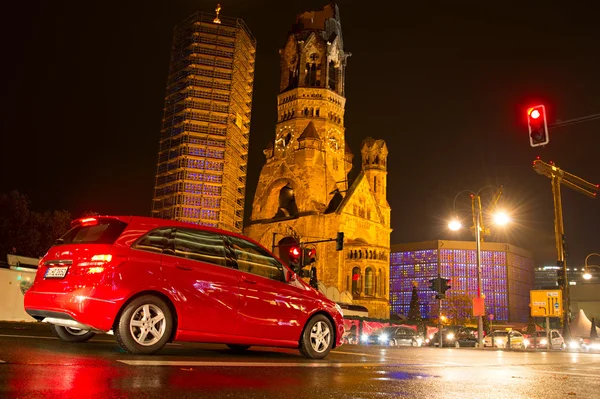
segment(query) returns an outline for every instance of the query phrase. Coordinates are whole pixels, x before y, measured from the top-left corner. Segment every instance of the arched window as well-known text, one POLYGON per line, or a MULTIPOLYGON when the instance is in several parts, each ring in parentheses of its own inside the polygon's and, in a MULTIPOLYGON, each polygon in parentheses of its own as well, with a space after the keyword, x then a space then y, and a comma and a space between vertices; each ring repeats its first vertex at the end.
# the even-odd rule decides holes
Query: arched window
POLYGON ((319 86, 320 82, 317 79, 317 71, 319 67, 317 63, 319 57, 316 53, 312 53, 309 57, 306 67, 305 86, 319 86))
POLYGON ((372 268, 368 267, 366 270, 365 275, 365 295, 368 296, 373 296, 374 292, 374 273, 372 268))
POLYGON ((335 67, 335 63, 332 61, 330 61, 328 67, 328 85, 330 90, 336 91, 337 89, 338 77, 337 69, 335 67))
POLYGON ((354 267, 352 271, 352 294, 354 298, 356 298, 360 297, 362 289, 361 288, 362 281, 361 276, 360 268, 358 267, 354 267))

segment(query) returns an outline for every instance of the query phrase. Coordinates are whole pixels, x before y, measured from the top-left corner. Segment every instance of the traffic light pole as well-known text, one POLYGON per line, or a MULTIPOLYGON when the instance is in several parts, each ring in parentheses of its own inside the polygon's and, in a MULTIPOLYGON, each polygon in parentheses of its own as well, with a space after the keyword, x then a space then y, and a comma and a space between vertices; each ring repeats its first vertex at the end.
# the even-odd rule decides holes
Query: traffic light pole
POLYGON ((557 265, 561 267, 561 271, 562 277, 559 286, 563 293, 563 335, 566 340, 570 337, 569 321, 570 311, 569 285, 567 275, 566 254, 564 238, 564 228, 562 211, 561 188, 561 184, 573 189, 592 198, 596 198, 599 186, 588 182, 559 168, 553 164, 548 164, 538 159, 533 162, 533 167, 536 172, 551 179, 554 207, 554 221, 555 237, 557 253, 557 265))
MULTIPOLYGON (((442 326, 442 294, 438 292, 438 328, 439 348, 443 348, 442 326)), ((441 276, 439 272, 439 261, 438 263, 438 281, 441 281, 441 276)))

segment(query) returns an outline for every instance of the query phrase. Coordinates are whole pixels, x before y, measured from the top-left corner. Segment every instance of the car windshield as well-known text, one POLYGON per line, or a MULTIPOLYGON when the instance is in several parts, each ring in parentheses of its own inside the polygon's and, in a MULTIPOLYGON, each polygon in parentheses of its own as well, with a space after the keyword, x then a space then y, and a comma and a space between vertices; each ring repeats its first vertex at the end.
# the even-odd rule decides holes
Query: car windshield
POLYGON ((532 335, 532 336, 537 337, 544 337, 545 339, 546 335, 546 332, 544 331, 538 331, 533 334, 532 335))
POLYGON ((396 328, 394 327, 382 327, 384 328, 377 329, 373 334, 375 335, 390 334, 394 333, 394 332, 396 328))
POLYGON ((508 334, 508 332, 504 331, 496 331, 492 334, 495 336, 507 336, 508 334))

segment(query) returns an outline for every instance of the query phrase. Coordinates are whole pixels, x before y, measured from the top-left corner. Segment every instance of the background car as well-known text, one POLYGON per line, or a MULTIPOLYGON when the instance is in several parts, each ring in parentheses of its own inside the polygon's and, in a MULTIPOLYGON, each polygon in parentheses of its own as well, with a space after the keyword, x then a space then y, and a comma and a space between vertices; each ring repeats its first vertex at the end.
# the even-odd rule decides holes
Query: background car
MULTIPOLYGON (((442 331, 442 347, 454 347, 458 348, 463 347, 478 347, 477 333, 477 329, 469 327, 455 327, 453 328, 444 328, 442 331)), ((433 336, 428 345, 439 347, 439 334, 437 331, 433 336)))
POLYGON ((389 326, 378 329, 363 340, 363 344, 374 345, 397 346, 409 346, 418 347, 422 345, 424 340, 423 336, 417 333, 413 328, 398 326, 389 326))
POLYGON ((540 348, 547 349, 565 349, 567 345, 566 344, 563 337, 558 330, 552 329, 549 333, 549 338, 546 331, 537 331, 530 335, 524 342, 524 346, 534 349, 540 348))
POLYGON ((524 348, 526 343, 524 336, 520 332, 512 330, 511 331, 501 330, 494 331, 483 339, 484 347, 488 347, 507 348, 509 339, 510 337, 510 348, 524 348))
POLYGON ((37 320, 51 324, 55 335, 65 342, 85 342, 98 333, 114 332, 118 345, 131 354, 153 354, 173 340, 227 344, 233 351, 244 351, 252 345, 297 348, 305 357, 318 359, 326 357, 331 349, 341 344, 344 328, 341 308, 309 285, 260 244, 239 234, 171 220, 125 216, 101 216, 75 220, 70 230, 58 240, 40 261, 34 282, 25 295, 24 306, 27 313, 37 320))

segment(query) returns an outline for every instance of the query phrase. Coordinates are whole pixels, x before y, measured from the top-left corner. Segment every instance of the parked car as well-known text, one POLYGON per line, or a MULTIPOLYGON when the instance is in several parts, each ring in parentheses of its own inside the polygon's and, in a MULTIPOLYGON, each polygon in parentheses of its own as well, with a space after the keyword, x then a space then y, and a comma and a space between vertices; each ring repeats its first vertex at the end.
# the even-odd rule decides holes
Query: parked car
POLYGON ((552 349, 566 349, 566 344, 564 339, 558 330, 549 330, 550 338, 545 331, 538 331, 534 332, 531 336, 524 340, 524 346, 535 349, 537 348, 552 349))
POLYGON ((511 331, 503 330, 496 330, 484 338, 483 341, 484 347, 489 347, 506 348, 508 345, 508 341, 510 337, 510 348, 525 348, 524 336, 520 332, 512 330, 511 331))
POLYGON ((58 240, 40 261, 34 283, 25 296, 24 306, 27 313, 37 320, 51 324, 55 335, 66 342, 85 342, 98 333, 114 333, 118 344, 126 351, 133 354, 153 354, 170 341, 185 341, 222 343, 237 351, 247 350, 251 345, 296 348, 307 358, 324 358, 332 348, 340 345, 344 330, 342 312, 339 306, 308 285, 269 251, 253 240, 238 234, 181 222, 141 217, 102 216, 75 220, 70 230, 58 240))
MULTIPOLYGON (((477 333, 477 329, 466 327, 455 327, 453 328, 446 328, 442 329, 442 347, 453 347, 457 348, 464 347, 478 347, 477 333)), ((429 342, 429 345, 439 347, 439 334, 437 331, 429 342)))
POLYGON ((401 326, 387 326, 377 330, 363 339, 363 344, 374 345, 397 346, 409 346, 418 347, 422 345, 424 340, 422 335, 418 334, 413 328, 401 326))

